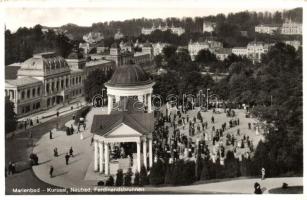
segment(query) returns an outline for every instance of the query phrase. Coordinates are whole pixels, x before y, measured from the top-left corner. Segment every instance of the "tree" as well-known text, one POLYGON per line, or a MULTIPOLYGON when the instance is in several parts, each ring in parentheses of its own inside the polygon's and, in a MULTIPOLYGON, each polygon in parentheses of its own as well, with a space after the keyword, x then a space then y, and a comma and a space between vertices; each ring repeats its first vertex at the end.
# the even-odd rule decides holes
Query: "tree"
POLYGON ((118 169, 116 176, 116 179, 115 186, 122 186, 123 184, 123 173, 122 169, 118 169))
POLYGON ((150 171, 149 180, 150 184, 152 185, 156 185, 163 184, 165 179, 165 168, 163 163, 159 158, 158 161, 155 163, 153 165, 150 171))
POLYGON ((5 100, 5 132, 8 133, 9 133, 16 130, 17 124, 17 119, 16 114, 14 110, 14 103, 10 101, 8 97, 6 97, 5 100))
POLYGON ((112 74, 106 74, 101 71, 102 70, 97 69, 89 73, 87 77, 84 81, 84 84, 85 98, 87 102, 91 102, 92 101, 94 96, 102 93, 102 89, 105 88, 104 85, 104 83, 108 81, 110 79, 111 75, 112 74))
POLYGON ((217 58, 216 58, 215 54, 211 53, 209 50, 205 49, 201 50, 200 50, 196 56, 195 59, 196 62, 207 65, 212 63, 217 62, 217 58))

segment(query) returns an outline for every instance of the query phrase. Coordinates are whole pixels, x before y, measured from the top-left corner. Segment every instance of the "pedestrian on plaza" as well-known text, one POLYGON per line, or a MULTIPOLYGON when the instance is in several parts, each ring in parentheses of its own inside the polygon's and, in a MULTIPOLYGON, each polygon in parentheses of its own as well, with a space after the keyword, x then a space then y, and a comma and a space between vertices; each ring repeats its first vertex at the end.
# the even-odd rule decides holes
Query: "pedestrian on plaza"
POLYGON ((261 176, 262 174, 261 179, 264 180, 265 178, 265 168, 263 166, 261 170, 261 176))
POLYGON ((36 123, 39 124, 39 120, 37 116, 36 121, 36 123))
POLYGON ((31 140, 32 137, 32 133, 30 129, 29 131, 29 137, 31 140))
POLYGON ((211 122, 214 123, 214 116, 211 117, 211 122))
POLYGON ((94 137, 93 138, 92 136, 90 145, 91 147, 94 141, 94 137))
POLYGON ((80 131, 80 123, 78 126, 77 133, 81 132, 80 131))
POLYGON ((75 115, 73 115, 72 120, 75 120, 75 115))
POLYGON ((33 126, 33 121, 34 120, 30 119, 30 126, 33 126))
POLYGON ((50 178, 53 178, 53 173, 54 169, 52 165, 51 164, 49 171, 50 178))
POLYGON ((53 134, 51 130, 50 130, 49 134, 49 138, 52 139, 53 139, 52 135, 53 137, 53 134))
POLYGON ((66 165, 68 165, 69 159, 70 157, 68 153, 66 153, 65 157, 66 165))
POLYGON ((248 129, 251 130, 251 123, 249 121, 248 125, 248 129))
POLYGON ((59 111, 57 111, 57 113, 56 114, 58 118, 59 116, 59 111))
POLYGON ((73 148, 71 147, 69 151, 70 156, 73 157, 73 148))
POLYGON ((54 150, 54 157, 58 157, 58 152, 57 148, 54 148, 53 152, 54 150))
POLYGON ((86 123, 84 121, 83 125, 84 131, 86 127, 86 123))
POLYGON ((240 129, 237 129, 237 135, 240 136, 240 129))

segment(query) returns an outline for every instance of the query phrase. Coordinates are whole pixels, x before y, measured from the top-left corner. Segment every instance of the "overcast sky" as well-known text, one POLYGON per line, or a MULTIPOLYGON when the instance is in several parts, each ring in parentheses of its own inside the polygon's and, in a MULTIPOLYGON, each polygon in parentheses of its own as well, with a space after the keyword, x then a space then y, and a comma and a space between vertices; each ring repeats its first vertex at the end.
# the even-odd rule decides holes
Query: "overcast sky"
POLYGON ((4 21, 6 28, 15 31, 22 26, 31 27, 37 24, 49 26, 60 26, 68 23, 72 23, 83 26, 91 26, 92 23, 116 20, 121 20, 146 17, 147 18, 188 17, 215 15, 219 13, 227 14, 230 12, 237 12, 246 10, 253 11, 272 11, 295 8, 300 5, 288 0, 286 0, 282 3, 275 3, 281 0, 251 0, 247 1, 237 0, 216 0, 214 1, 210 0, 204 1, 196 0, 192 1, 180 0, 173 0, 166 2, 162 0, 148 1, 146 0, 141 3, 134 0, 127 0, 123 1, 119 0, 115 3, 111 4, 106 3, 98 4, 90 4, 80 0, 79 3, 63 3, 61 0, 61 8, 55 8, 56 5, 54 0, 49 0, 49 3, 41 4, 20 4, 6 7, 5 12, 5 17, 4 21))

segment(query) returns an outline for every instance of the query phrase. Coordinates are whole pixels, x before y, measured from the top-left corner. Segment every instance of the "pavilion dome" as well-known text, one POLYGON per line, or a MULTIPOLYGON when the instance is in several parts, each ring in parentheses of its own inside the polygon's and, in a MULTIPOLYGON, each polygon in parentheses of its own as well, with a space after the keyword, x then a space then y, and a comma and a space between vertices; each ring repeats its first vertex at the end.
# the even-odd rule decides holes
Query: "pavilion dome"
POLYGON ((128 64, 126 65, 118 66, 113 74, 111 78, 106 84, 106 86, 111 86, 115 87, 117 86, 121 87, 130 86, 136 86, 147 85, 153 83, 149 76, 146 73, 139 65, 135 64, 128 64))

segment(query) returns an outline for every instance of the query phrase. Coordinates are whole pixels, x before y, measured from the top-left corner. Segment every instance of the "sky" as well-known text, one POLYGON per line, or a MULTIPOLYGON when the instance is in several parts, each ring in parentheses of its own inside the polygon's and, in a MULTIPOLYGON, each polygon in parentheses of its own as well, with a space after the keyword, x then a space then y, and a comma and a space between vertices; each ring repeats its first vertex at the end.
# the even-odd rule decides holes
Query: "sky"
POLYGON ((172 0, 168 1, 160 0, 151 1, 145 0, 141 1, 131 0, 119 0, 112 3, 100 1, 100 4, 96 1, 82 0, 71 2, 68 0, 64 4, 62 0, 60 5, 54 3, 54 0, 50 0, 46 3, 29 3, 24 4, 20 3, 16 4, 10 4, 6 5, 4 23, 7 29, 15 31, 20 27, 32 27, 37 24, 54 27, 60 26, 69 23, 76 24, 82 26, 90 26, 94 23, 115 20, 121 20, 146 17, 144 18, 190 17, 214 15, 221 13, 227 14, 231 12, 237 12, 246 10, 253 11, 274 11, 294 8, 300 5, 297 1, 289 0, 285 0, 280 3, 280 0, 251 0, 247 1, 237 0, 202 0, 204 1, 196 0, 189 1, 183 0, 172 0))

